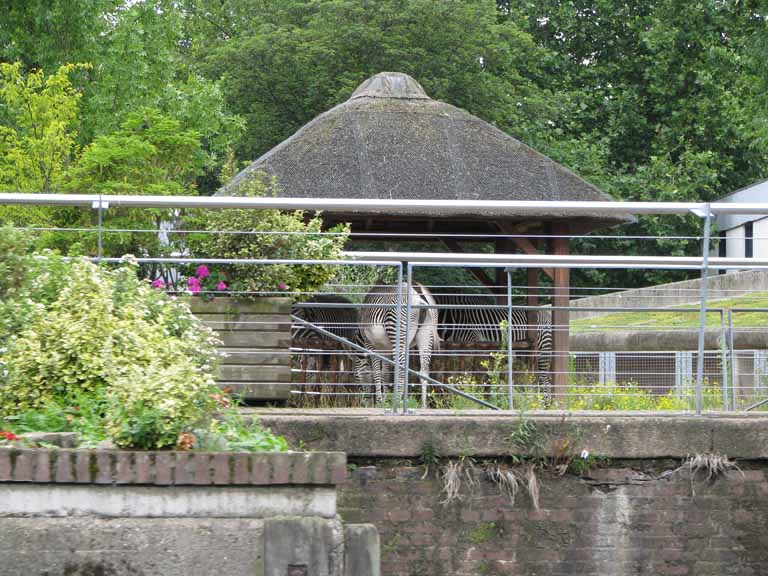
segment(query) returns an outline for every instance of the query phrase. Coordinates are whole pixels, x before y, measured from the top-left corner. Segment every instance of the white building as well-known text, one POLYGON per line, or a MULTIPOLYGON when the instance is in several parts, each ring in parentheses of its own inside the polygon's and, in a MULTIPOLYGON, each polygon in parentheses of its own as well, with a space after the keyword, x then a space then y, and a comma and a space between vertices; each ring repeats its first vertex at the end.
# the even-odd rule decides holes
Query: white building
MULTIPOLYGON (((721 240, 718 244, 717 255, 722 257, 757 258, 768 258, 768 216, 752 215, 717 215, 715 219, 721 240)), ((732 193, 717 201, 725 203, 735 203, 768 202, 768 180, 767 180, 732 193)))

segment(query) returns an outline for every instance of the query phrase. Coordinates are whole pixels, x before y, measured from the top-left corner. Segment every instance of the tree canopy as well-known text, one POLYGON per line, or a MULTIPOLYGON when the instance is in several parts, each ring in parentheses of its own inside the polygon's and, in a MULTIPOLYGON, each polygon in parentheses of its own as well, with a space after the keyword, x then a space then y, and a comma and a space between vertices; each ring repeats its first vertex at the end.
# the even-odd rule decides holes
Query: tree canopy
MULTIPOLYGON (((362 80, 384 69, 412 74, 432 97, 460 106, 567 166, 620 200, 712 200, 768 176, 768 3, 764 0, 553 0, 284 0, 277 2, 245 0, 9 0, 0 5, 0 62, 5 62, 0 93, 0 182, 8 189, 36 191, 73 183, 85 189, 118 186, 126 190, 146 189, 160 178, 188 189, 210 194, 218 185, 217 175, 231 149, 240 164, 257 158, 315 116, 347 98, 362 80), (174 127, 178 157, 161 155, 165 164, 146 172, 138 168, 161 150, 151 134, 131 128, 133 119, 149 114, 156 129, 174 127), (18 107, 20 89, 34 94, 40 105, 51 109, 36 133, 18 107), (175 157, 186 160, 170 175, 175 157), (49 154, 40 162, 40 145, 49 154)), ((624 235, 696 236, 700 223, 687 218, 643 218, 635 225, 620 229, 624 235)), ((650 242, 645 253, 690 253, 699 250, 696 240, 650 242)), ((671 278, 662 272, 643 278, 616 272, 615 282, 635 284, 671 278)), ((638 250, 637 244, 618 239, 599 248, 624 253, 638 250)), ((593 241, 582 241, 578 251, 597 250, 593 241)))

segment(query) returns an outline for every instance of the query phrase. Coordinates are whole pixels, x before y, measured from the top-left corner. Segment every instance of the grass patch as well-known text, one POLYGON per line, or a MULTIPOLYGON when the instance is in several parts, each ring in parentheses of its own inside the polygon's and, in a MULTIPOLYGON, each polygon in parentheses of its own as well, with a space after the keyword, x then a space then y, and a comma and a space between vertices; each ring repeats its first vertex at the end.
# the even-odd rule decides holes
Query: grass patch
MULTIPOLYGON (((572 333, 585 332, 612 328, 643 329, 649 330, 680 329, 697 329, 699 324, 698 304, 687 304, 681 306, 669 308, 669 311, 657 312, 640 311, 628 312, 618 312, 595 318, 572 320, 570 324, 572 333), (682 309, 694 310, 697 312, 681 312, 682 309)), ((709 307, 728 309, 735 308, 768 308, 768 292, 762 292, 731 299, 709 300, 709 307)), ((734 326, 739 328, 760 327, 768 327, 768 312, 740 312, 734 314, 734 326)), ((708 312, 706 320, 707 327, 720 328, 720 314, 716 312, 708 312)))

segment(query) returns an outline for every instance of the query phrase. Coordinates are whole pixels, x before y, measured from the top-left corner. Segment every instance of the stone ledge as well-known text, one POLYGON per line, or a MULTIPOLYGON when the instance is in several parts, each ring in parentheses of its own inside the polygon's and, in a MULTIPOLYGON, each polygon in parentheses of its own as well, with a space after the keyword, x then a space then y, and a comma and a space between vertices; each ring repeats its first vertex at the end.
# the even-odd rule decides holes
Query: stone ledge
MULTIPOLYGON (((457 457, 468 454, 480 457, 498 457, 521 452, 509 439, 520 424, 520 414, 508 412, 483 412, 419 414, 400 416, 383 415, 381 410, 350 410, 343 412, 258 410, 260 423, 295 444, 300 441, 310 449, 345 451, 350 458, 419 458, 428 443, 443 457, 457 457)), ((721 453, 733 458, 757 460, 768 459, 768 415, 725 415, 696 417, 691 415, 671 414, 622 414, 537 413, 525 415, 525 419, 534 423, 540 433, 540 443, 545 452, 562 454, 562 440, 567 438, 577 453, 587 450, 596 456, 622 459, 684 458, 695 453, 721 453)))
POLYGON ((161 485, 334 485, 343 482, 346 477, 346 455, 340 452, 236 453, 95 450, 45 449, 21 449, 0 447, 0 482, 69 483, 84 484, 161 485))

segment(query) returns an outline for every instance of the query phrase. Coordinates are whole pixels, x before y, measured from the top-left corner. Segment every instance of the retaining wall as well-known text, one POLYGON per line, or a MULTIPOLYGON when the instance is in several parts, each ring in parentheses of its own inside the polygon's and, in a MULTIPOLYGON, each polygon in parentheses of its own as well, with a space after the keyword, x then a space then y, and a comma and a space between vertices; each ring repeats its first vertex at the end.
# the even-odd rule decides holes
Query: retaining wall
POLYGON ((352 472, 339 491, 339 510, 345 521, 374 523, 382 538, 382 573, 388 576, 509 575, 563 576, 686 575, 694 576, 757 575, 768 573, 768 419, 764 416, 694 417, 683 415, 527 415, 481 413, 393 416, 372 412, 312 414, 297 412, 290 414, 261 413, 261 421, 279 433, 304 440, 309 446, 347 450, 352 472), (500 463, 524 473, 509 456, 526 452, 542 465, 536 468, 539 491, 539 508, 535 508, 523 475, 515 500, 489 478, 488 469, 500 463), (713 481, 703 472, 694 475, 682 465, 687 456, 699 453, 728 454, 741 468, 713 481), (458 498, 447 504, 443 472, 448 461, 464 463, 458 498), (425 453, 440 457, 438 464, 424 465, 425 453), (563 472, 562 465, 572 458, 580 468, 563 472), (528 440, 519 443, 521 426, 529 430, 528 440), (587 460, 580 459, 582 449, 590 452, 587 460))
POLYGON ((267 576, 378 576, 378 535, 372 526, 345 526, 336 514, 336 486, 346 479, 346 459, 343 453, 232 454, 220 453, 97 451, 0 448, 0 575, 5 576, 209 576, 213 574, 267 576))
MULTIPOLYGON (((570 319, 575 320, 603 316, 614 311, 597 311, 577 310, 582 307, 631 308, 668 307, 700 301, 701 279, 691 280, 576 299, 570 301, 570 319)), ((713 275, 708 278, 708 300, 727 299, 746 295, 756 291, 768 291, 768 270, 750 270, 731 274, 713 275)))

